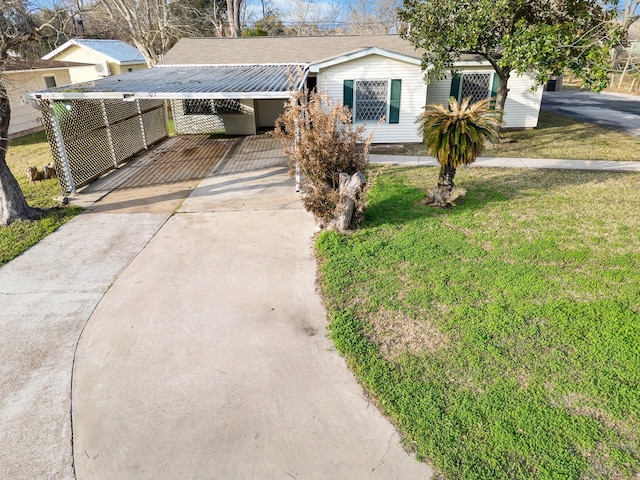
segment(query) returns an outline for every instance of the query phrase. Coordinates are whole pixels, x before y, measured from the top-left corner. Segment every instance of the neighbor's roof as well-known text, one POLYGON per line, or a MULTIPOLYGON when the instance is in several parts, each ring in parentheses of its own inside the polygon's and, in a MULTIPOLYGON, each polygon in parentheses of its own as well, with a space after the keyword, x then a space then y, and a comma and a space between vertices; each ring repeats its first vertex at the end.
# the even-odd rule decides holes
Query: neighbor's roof
POLYGON ((145 62, 144 58, 138 49, 126 43, 119 40, 80 39, 72 39, 41 58, 45 60, 52 59, 60 53, 73 46, 88 49, 101 54, 107 57, 113 62, 119 64, 124 64, 141 63, 145 62))
POLYGON ((297 37, 253 37, 231 38, 183 38, 167 53, 159 63, 161 65, 192 65, 249 64, 305 64, 314 63, 373 47, 415 58, 421 58, 421 53, 398 35, 368 35, 364 36, 327 36, 297 37))
POLYGON ((107 77, 93 81, 29 94, 29 98, 68 99, 147 99, 151 98, 162 99, 188 98, 209 99, 237 98, 272 99, 289 98, 293 87, 289 80, 292 76, 296 77, 295 89, 301 86, 306 77, 307 71, 304 65, 297 66, 287 65, 229 65, 225 66, 170 66, 139 70, 125 74, 107 77))
POLYGON ((64 69, 72 67, 76 67, 83 64, 50 60, 32 59, 26 59, 18 57, 9 57, 0 70, 16 72, 42 70, 59 69, 64 69))

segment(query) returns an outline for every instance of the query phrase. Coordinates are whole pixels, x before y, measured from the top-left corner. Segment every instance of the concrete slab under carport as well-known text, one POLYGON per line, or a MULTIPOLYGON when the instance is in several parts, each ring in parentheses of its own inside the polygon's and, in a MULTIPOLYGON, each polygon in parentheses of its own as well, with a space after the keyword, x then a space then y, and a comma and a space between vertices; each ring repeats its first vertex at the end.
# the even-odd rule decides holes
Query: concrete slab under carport
POLYGON ((112 171, 83 188, 77 193, 68 197, 71 203, 87 208, 90 213, 116 212, 121 213, 173 213, 204 177, 210 175, 237 139, 212 139, 202 135, 189 135, 170 138, 141 155, 131 160, 121 168, 112 171))

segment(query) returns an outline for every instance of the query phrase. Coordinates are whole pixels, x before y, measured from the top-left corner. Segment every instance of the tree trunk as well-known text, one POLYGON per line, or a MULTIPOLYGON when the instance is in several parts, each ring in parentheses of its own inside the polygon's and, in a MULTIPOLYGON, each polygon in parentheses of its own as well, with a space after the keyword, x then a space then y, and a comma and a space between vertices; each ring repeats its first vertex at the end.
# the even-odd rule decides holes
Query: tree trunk
POLYGON ((500 121, 499 128, 502 129, 502 124, 505 104, 509 90, 507 86, 510 75, 510 70, 502 70, 495 73, 499 76, 499 81, 496 98, 496 108, 500 113, 500 121))
POLYGON ((365 184, 365 177, 361 172, 357 172, 351 176, 344 172, 340 173, 339 186, 340 203, 337 208, 335 217, 330 226, 341 232, 349 230, 352 224, 356 203, 361 192, 365 184))
POLYGON ((242 0, 226 0, 227 6, 227 16, 229 24, 230 36, 237 38, 241 37, 240 10, 242 0))
POLYGON ((443 189, 450 193, 453 189, 455 185, 454 183, 454 179, 456 172, 456 167, 448 163, 441 166, 439 177, 437 185, 439 189, 443 189))
POLYGON ((10 105, 8 95, 2 79, 0 76, 0 225, 6 225, 17 220, 25 220, 39 217, 39 211, 28 206, 23 194, 17 181, 8 167, 6 160, 6 156, 8 145, 8 133, 10 118, 10 105))

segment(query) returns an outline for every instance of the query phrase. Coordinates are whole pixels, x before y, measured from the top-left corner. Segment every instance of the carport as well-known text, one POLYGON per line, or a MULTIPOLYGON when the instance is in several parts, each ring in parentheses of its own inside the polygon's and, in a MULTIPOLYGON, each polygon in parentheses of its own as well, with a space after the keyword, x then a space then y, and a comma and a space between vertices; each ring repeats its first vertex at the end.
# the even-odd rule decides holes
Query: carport
POLYGON ((275 65, 226 65, 160 66, 89 82, 28 94, 35 108, 41 110, 62 192, 71 193, 144 151, 168 136, 167 109, 170 101, 174 111, 183 108, 180 116, 182 124, 175 130, 179 133, 212 133, 224 128, 227 133, 251 133, 242 131, 253 121, 254 134, 256 126, 255 102, 279 100, 282 106, 292 90, 302 88, 308 73, 307 65, 297 64, 279 64, 275 65), (237 130, 229 132, 225 122, 225 118, 237 130), (197 124, 197 128, 190 128, 189 123, 197 124), (202 123, 211 120, 211 126, 202 123))

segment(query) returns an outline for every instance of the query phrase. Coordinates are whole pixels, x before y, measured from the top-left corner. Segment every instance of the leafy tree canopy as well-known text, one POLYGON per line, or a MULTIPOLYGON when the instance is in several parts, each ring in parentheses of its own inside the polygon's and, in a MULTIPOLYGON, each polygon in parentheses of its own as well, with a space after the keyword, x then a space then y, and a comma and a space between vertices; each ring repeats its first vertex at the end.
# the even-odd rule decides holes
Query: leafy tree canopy
MULTIPOLYGON (((485 57, 492 65, 504 83, 503 93, 506 98, 506 81, 512 71, 519 72, 535 71, 537 84, 544 84, 552 75, 561 75, 565 68, 584 81, 585 86, 598 92, 607 86, 607 74, 611 61, 611 49, 620 42, 621 31, 616 19, 617 1, 606 0, 406 0, 399 12, 400 18, 405 22, 404 35, 414 46, 424 50, 423 69, 430 68, 429 77, 442 78, 444 74, 463 53, 474 53, 485 57)), ((504 98, 498 98, 498 106, 503 106, 504 98)))

